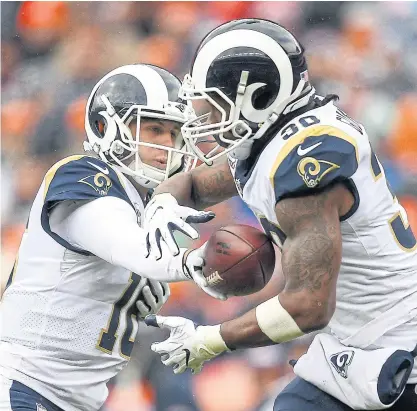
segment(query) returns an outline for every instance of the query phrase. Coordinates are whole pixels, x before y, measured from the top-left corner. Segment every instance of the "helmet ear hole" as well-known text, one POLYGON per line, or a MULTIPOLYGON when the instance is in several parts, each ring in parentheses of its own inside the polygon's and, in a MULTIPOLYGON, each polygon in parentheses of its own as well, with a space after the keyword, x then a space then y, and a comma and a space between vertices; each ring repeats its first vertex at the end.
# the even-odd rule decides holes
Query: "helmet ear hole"
POLYGON ((268 107, 272 104, 276 97, 276 91, 275 93, 267 86, 263 86, 258 89, 253 93, 252 98, 252 104, 255 109, 258 110, 264 109, 268 107))
POLYGON ((106 125, 105 122, 96 120, 95 123, 96 128, 101 137, 104 137, 106 129, 106 125))
POLYGON ((116 144, 114 148, 114 152, 119 158, 123 157, 124 152, 125 150, 120 144, 116 144))

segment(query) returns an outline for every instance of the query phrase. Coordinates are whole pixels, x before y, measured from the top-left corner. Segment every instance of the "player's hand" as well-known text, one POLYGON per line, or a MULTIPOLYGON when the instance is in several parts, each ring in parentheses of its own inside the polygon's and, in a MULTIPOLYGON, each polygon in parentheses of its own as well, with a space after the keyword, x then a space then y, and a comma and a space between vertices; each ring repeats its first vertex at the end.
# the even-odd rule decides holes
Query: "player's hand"
POLYGON ((167 245, 170 251, 174 256, 179 254, 179 248, 173 234, 174 231, 180 231, 192 239, 197 239, 199 236, 198 232, 189 224, 194 223, 204 223, 209 221, 216 216, 213 212, 198 211, 189 207, 180 206, 175 198, 170 193, 163 193, 155 196, 149 203, 144 211, 144 228, 147 232, 147 237, 148 257, 151 256, 156 259, 162 258, 162 252, 159 241, 163 240, 167 245))
POLYGON ((151 350, 161 355, 161 362, 167 366, 172 366, 175 374, 182 374, 188 367, 194 375, 200 372, 205 362, 228 350, 228 349, 220 333, 220 325, 212 326, 198 326, 188 319, 180 317, 166 317, 155 315, 151 315, 145 318, 145 324, 170 330, 170 336, 164 341, 157 343, 151 344, 151 350))
POLYGON ((184 262, 183 267, 184 274, 191 279, 204 291, 209 295, 215 298, 223 301, 227 299, 227 295, 221 293, 209 287, 206 279, 203 273, 203 268, 205 264, 204 256, 205 248, 207 245, 207 241, 199 248, 187 251, 184 255, 183 262, 184 262))
POLYGON ((147 279, 147 282, 142 289, 139 295, 139 298, 136 303, 137 308, 139 317, 143 319, 150 314, 157 314, 168 299, 170 295, 170 289, 168 284, 164 282, 160 282, 155 280, 147 279))

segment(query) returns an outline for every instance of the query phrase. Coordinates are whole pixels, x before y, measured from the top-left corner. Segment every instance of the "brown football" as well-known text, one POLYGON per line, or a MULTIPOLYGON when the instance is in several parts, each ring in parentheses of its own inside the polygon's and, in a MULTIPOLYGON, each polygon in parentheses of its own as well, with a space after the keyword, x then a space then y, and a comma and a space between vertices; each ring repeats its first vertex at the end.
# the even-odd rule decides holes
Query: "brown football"
POLYGON ((261 231, 253 227, 245 225, 229 225, 221 228, 212 235, 209 240, 205 250, 205 265, 203 271, 204 276, 208 279, 209 286, 213 289, 231 296, 242 296, 251 294, 260 291, 269 281, 273 273, 275 264, 275 253, 273 245, 269 238, 261 231))

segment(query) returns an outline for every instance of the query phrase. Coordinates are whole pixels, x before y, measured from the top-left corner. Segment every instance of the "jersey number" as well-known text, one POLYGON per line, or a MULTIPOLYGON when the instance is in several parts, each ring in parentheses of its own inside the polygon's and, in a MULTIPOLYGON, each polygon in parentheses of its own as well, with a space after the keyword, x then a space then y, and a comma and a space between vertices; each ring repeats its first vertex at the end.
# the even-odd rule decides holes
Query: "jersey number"
POLYGON ((134 324, 137 324, 135 312, 135 300, 130 301, 142 278, 135 273, 131 273, 128 285, 119 299, 114 303, 111 315, 106 329, 102 329, 96 347, 97 348, 111 355, 118 336, 117 332, 119 328, 122 310, 124 311, 126 326, 121 338, 120 347, 120 355, 125 358, 129 359, 132 351, 135 339, 135 335, 132 335, 134 324))
POLYGON ((294 124, 296 123, 291 123, 282 130, 281 135, 283 140, 287 140, 288 139, 294 135, 299 131, 300 127, 305 128, 310 126, 316 124, 320 123, 320 121, 317 117, 313 115, 308 115, 310 116, 305 116, 298 119, 298 125, 294 124))
MULTIPOLYGON (((389 221, 390 229, 393 236, 399 246, 405 251, 414 251, 417 245, 417 241, 415 237, 409 224, 404 221, 403 215, 407 216, 404 208, 399 204, 401 211, 395 214, 389 221)), ((372 149, 371 156, 371 167, 375 182, 380 179, 382 175, 382 171, 377 158, 375 154, 372 149)), ((387 186, 395 202, 399 202, 398 201, 388 181, 387 182, 387 186)))

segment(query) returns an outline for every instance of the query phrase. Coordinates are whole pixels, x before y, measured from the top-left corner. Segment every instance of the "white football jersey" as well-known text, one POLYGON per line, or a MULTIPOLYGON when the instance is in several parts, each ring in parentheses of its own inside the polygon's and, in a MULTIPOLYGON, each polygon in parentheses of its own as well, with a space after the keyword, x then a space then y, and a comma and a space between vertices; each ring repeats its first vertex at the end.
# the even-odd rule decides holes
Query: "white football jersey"
POLYGON ((120 267, 112 265, 84 250, 77 249, 51 231, 49 223, 49 212, 57 202, 65 200, 91 200, 105 196, 114 196, 125 200, 136 210, 139 225, 144 206, 139 194, 124 176, 99 159, 80 155, 67 158, 59 162, 48 171, 34 201, 13 270, 10 276, 0 307, 0 321, 2 325, 0 348, 0 373, 6 377, 23 383, 65 410, 98 410, 108 395, 106 383, 122 369, 129 359, 138 327, 135 302, 144 283, 140 276, 120 267))
MULTIPOLYGON (((353 335, 364 326, 409 296, 410 310, 417 311, 417 250, 416 239, 408 223, 407 215, 390 188, 381 165, 372 149, 364 127, 352 120, 332 102, 305 112, 287 123, 263 149, 255 160, 236 161, 229 157, 229 163, 239 193, 258 218, 266 232, 280 248, 286 237, 276 217, 275 204, 286 197, 306 195, 334 183, 343 182, 355 198, 354 206, 341 220, 342 246, 342 261, 337 284, 337 299, 336 310, 329 326, 332 333, 341 340, 353 335)), ((394 327, 387 327, 385 334, 374 343, 375 347, 396 346, 410 351, 417 345, 417 318, 414 314, 414 320, 406 317, 394 327)), ((417 382, 417 363, 410 381, 417 382)))

